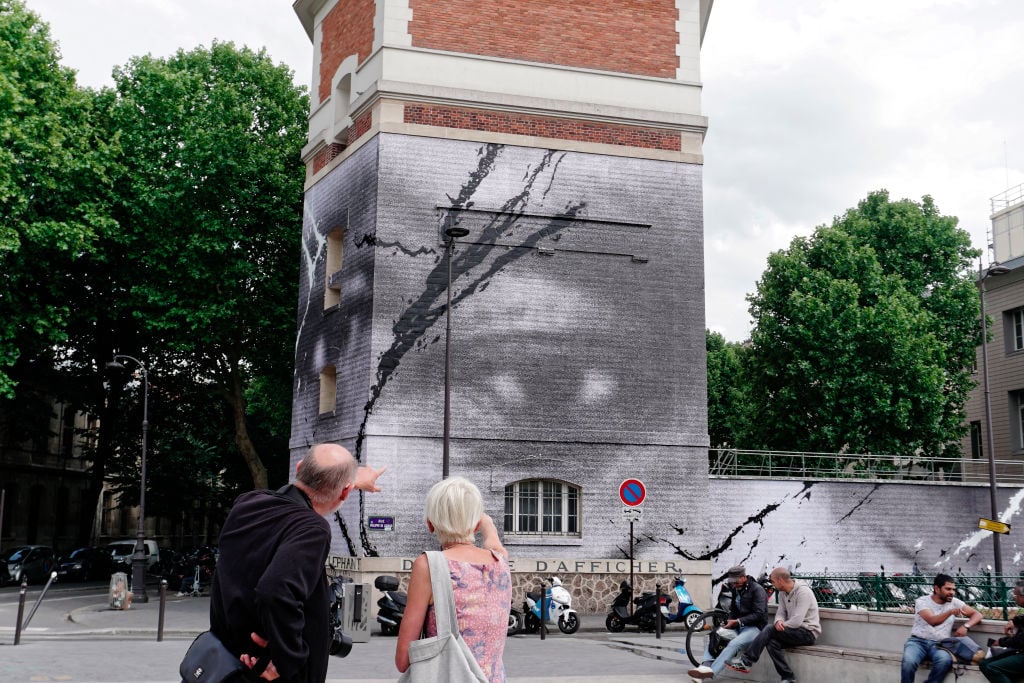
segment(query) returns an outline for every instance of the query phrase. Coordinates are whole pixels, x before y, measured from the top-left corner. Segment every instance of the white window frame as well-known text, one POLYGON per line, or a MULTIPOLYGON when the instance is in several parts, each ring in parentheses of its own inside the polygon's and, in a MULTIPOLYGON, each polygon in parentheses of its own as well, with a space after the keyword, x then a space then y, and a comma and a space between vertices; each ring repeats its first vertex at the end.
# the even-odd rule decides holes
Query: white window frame
POLYGON ((504 498, 505 503, 503 528, 505 535, 532 536, 580 537, 582 526, 582 497, 580 487, 560 480, 546 479, 529 479, 511 483, 505 487, 504 498))
POLYGON ((1011 316, 1013 332, 1013 351, 1019 351, 1024 350, 1024 309, 1018 309, 1011 312, 1011 316))

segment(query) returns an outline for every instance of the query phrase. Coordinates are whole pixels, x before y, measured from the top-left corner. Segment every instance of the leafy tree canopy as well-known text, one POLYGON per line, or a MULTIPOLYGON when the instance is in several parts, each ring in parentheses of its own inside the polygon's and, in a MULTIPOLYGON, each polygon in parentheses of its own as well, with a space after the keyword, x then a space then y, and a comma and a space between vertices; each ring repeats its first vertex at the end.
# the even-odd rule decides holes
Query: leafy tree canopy
MULTIPOLYGON (((211 47, 179 52, 170 58, 139 57, 115 72, 117 98, 111 118, 122 139, 124 174, 118 181, 119 217, 139 274, 131 289, 135 314, 152 336, 149 354, 166 354, 167 367, 191 374, 196 382, 209 382, 221 392, 232 417, 235 441, 257 487, 267 486, 266 469, 249 432, 249 387, 264 387, 291 375, 304 171, 299 154, 305 140, 308 99, 293 83, 288 68, 274 64, 265 53, 216 42, 211 47)), ((280 416, 291 392, 277 388, 278 396, 259 396, 258 407, 262 414, 280 416)))
POLYGON ((969 266, 977 253, 954 217, 942 216, 931 199, 890 201, 887 191, 874 192, 828 226, 819 226, 811 237, 794 239, 788 249, 770 254, 767 268, 749 301, 754 322, 748 366, 751 396, 742 439, 744 447, 780 450, 889 454, 953 455, 959 449, 964 401, 972 385, 970 375, 977 339, 977 293, 969 266))
POLYGON ((706 330, 708 413, 708 426, 711 448, 727 448, 736 446, 736 434, 741 430, 747 395, 745 372, 743 366, 744 347, 742 343, 729 342, 719 333, 706 330))
POLYGON ((58 49, 50 37, 48 27, 19 0, 0 0, 0 271, 5 275, 0 283, 0 397, 12 397, 16 380, 11 370, 25 349, 44 348, 63 339, 69 307, 68 293, 73 283, 62 277, 70 262, 93 249, 97 235, 116 227, 108 212, 110 159, 118 137, 96 134, 93 93, 76 88, 73 71, 60 66, 58 49))

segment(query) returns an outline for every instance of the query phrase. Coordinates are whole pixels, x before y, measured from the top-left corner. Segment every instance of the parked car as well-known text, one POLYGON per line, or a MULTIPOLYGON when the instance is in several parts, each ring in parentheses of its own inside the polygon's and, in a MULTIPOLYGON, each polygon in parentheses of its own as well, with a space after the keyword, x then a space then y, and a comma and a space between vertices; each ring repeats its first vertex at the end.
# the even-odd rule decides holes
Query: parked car
POLYGON ((20 583, 23 579, 30 583, 40 583, 46 581, 55 566, 55 555, 53 549, 47 546, 32 545, 13 548, 0 555, 0 583, 20 583))
MULTIPOLYGON (((130 574, 135 548, 136 540, 123 540, 110 543, 106 546, 110 553, 115 566, 115 571, 123 571, 130 574)), ((144 544, 147 557, 147 571, 155 566, 160 559, 159 550, 156 541, 152 540, 145 540, 144 544)))
POLYGON ((83 547, 74 550, 59 561, 57 570, 59 580, 66 581, 80 581, 104 579, 109 578, 114 566, 110 550, 106 548, 88 547, 83 547))

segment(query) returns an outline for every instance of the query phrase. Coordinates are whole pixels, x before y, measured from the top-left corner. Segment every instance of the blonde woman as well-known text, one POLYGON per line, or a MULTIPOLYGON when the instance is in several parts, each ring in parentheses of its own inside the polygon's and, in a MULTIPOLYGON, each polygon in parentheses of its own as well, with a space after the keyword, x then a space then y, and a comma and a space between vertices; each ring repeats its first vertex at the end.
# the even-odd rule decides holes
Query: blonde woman
MULTIPOLYGON (((507 630, 507 621, 512 592, 507 552, 501 543, 493 520, 484 512, 481 494, 475 485, 462 477, 451 477, 435 484, 428 493, 426 503, 426 525, 436 537, 448 562, 453 588, 459 631, 490 683, 504 683, 506 679, 502 658, 507 630), (474 544, 475 533, 481 535, 481 547, 474 544)), ((399 631, 395 659, 398 670, 405 673, 409 666, 409 644, 424 634, 426 638, 436 635, 436 624, 432 608, 432 590, 427 558, 422 554, 413 562, 406 608, 399 631)))

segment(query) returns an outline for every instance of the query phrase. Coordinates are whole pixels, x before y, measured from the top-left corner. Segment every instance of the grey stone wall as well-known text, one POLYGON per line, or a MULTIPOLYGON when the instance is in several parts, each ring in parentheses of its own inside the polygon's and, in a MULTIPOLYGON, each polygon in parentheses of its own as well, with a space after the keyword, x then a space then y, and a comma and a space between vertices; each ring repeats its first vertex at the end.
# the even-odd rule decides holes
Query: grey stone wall
MULTIPOLYGON (((980 568, 993 563, 991 533, 977 529, 979 517, 990 517, 988 486, 974 485, 893 483, 735 479, 710 479, 710 494, 715 503, 713 528, 709 530, 709 546, 693 557, 715 561, 714 581, 719 581, 729 566, 744 563, 750 573, 760 572, 763 567, 800 565, 800 573, 878 571, 883 564, 887 573, 910 572, 915 562, 922 572, 977 575, 980 568)), ((1004 574, 1016 574, 1022 567, 1020 542, 1013 534, 1002 538, 1004 574)), ((998 507, 1013 517, 1020 514, 1024 490, 1015 488, 999 489, 998 507)))
MULTIPOLYGON (((628 542, 616 491, 623 478, 640 477, 649 487, 643 533, 651 537, 671 535, 686 552, 703 548, 707 486, 702 213, 700 166, 386 134, 379 135, 307 192, 292 439, 293 461, 313 442, 336 441, 351 448, 364 463, 390 467, 381 482, 386 491, 346 505, 335 536, 336 553, 406 555, 430 544, 422 519, 423 494, 441 475, 446 265, 440 231, 449 220, 471 230, 458 241, 453 261, 452 358, 452 473, 468 476, 482 488, 489 511, 500 523, 505 485, 528 477, 554 478, 581 487, 582 537, 508 540, 521 554, 555 553, 591 557, 625 557, 628 542), (323 234, 347 220, 341 310, 322 312, 323 269, 318 252, 323 234), (316 415, 318 369, 329 361, 338 364, 338 409, 334 415, 316 415), (368 532, 363 522, 369 513, 395 517, 395 532, 368 532)), ((639 543, 638 558, 676 553, 670 545, 639 543)))

